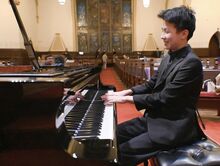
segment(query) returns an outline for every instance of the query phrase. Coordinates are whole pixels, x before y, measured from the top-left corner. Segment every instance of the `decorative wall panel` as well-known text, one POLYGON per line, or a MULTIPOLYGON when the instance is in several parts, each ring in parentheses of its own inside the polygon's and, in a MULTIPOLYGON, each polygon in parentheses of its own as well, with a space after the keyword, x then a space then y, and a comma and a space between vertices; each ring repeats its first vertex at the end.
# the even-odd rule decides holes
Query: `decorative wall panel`
POLYGON ((112 52, 113 49, 118 52, 122 52, 124 53, 132 51, 132 6, 131 0, 76 0, 77 27, 78 45, 78 51, 89 52, 96 52, 100 47, 102 51, 112 52))

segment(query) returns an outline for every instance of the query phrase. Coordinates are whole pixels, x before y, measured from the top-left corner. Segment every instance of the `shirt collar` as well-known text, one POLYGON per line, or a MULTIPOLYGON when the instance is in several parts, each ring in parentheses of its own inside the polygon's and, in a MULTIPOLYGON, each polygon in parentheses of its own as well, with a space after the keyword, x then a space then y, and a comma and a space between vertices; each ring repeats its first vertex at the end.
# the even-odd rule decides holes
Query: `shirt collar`
POLYGON ((168 53, 170 56, 170 61, 171 61, 184 55, 186 55, 184 54, 190 51, 188 50, 192 50, 191 49, 190 45, 187 44, 187 45, 175 51, 169 51, 168 53))

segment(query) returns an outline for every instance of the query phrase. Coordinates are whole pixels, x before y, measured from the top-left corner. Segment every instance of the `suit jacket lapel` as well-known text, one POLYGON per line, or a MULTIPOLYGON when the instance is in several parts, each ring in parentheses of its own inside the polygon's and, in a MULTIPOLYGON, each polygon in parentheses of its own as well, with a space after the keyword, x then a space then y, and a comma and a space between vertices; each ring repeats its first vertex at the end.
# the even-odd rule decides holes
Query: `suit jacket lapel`
POLYGON ((188 53, 192 51, 190 46, 188 45, 182 49, 178 51, 177 56, 179 53, 179 56, 175 58, 170 67, 167 68, 169 61, 170 58, 168 57, 167 56, 165 60, 164 58, 164 62, 163 65, 161 69, 161 71, 159 71, 158 79, 157 80, 156 84, 154 88, 155 89, 165 81, 168 76, 175 68, 175 67, 177 68, 183 60, 188 54, 188 53))
POLYGON ((169 62, 169 57, 167 57, 165 58, 163 64, 162 62, 160 67, 162 68, 158 70, 161 70, 157 72, 159 72, 158 75, 157 82, 156 83, 156 87, 158 83, 161 82, 161 77, 163 76, 163 72, 164 73, 169 62))
POLYGON ((169 58, 167 58, 168 60, 164 64, 161 74, 159 74, 157 82, 155 87, 154 88, 154 89, 164 82, 169 74, 170 74, 171 70, 172 72, 173 70, 177 65, 178 64, 183 60, 183 57, 179 58, 174 59, 174 60, 169 68, 166 70, 167 64, 168 66, 169 58))

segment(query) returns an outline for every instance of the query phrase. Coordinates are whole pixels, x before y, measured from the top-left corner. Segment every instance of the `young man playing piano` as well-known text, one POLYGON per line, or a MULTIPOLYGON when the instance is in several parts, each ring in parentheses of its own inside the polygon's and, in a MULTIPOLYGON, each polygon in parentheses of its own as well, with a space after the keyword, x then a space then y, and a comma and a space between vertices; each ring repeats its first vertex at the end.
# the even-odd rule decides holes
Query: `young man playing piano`
POLYGON ((147 82, 142 85, 139 85, 126 90, 105 94, 102 98, 106 104, 130 102, 133 102, 138 110, 146 109, 145 113, 143 117, 133 119, 118 125, 117 132, 117 139, 119 147, 120 157, 120 165, 132 166, 144 162, 147 164, 146 160, 157 154, 161 150, 168 149, 191 143, 204 137, 205 137, 198 123, 196 113, 196 105, 200 92, 203 80, 203 76, 202 65, 198 57, 193 53, 191 48, 188 44, 188 40, 192 37, 195 29, 195 19, 194 12, 188 8, 183 6, 161 11, 158 15, 159 18, 163 19, 162 33, 161 38, 164 42, 165 48, 169 50, 167 54, 162 60, 157 73, 147 82))

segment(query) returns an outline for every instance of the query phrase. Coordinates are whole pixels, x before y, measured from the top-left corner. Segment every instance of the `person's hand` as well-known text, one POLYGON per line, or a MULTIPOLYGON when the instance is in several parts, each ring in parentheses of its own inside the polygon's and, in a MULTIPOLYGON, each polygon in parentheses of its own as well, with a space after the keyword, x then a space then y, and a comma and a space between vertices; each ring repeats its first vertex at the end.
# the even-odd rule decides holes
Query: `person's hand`
POLYGON ((101 97, 101 98, 104 102, 105 105, 112 105, 114 103, 125 103, 127 101, 126 98, 128 96, 124 96, 110 95, 104 95, 102 96, 101 97))
POLYGON ((74 104, 78 102, 85 97, 81 94, 80 90, 79 90, 74 94, 76 95, 71 95, 65 100, 68 102, 72 104, 74 104))
POLYGON ((128 90, 124 90, 116 92, 113 92, 111 91, 105 94, 105 95, 110 96, 124 96, 129 95, 133 92, 129 89, 128 90))
POLYGON ((64 88, 64 94, 62 95, 66 96, 68 91, 71 89, 69 88, 64 88))

